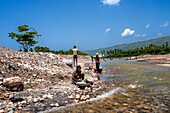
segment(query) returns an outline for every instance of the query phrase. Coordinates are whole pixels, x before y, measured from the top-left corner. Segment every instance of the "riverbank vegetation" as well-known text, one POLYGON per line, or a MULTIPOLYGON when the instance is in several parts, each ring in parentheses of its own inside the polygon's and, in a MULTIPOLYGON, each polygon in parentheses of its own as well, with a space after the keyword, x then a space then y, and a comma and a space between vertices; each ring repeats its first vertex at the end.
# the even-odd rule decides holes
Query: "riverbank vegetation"
POLYGON ((170 46, 168 46, 168 42, 164 43, 166 44, 162 44, 162 46, 159 46, 151 44, 147 47, 143 47, 129 50, 125 51, 119 50, 121 49, 116 49, 108 51, 103 50, 102 52, 101 50, 101 54, 103 54, 107 53, 107 56, 101 57, 104 58, 116 58, 125 57, 136 56, 149 54, 154 55, 158 55, 169 54, 170 52, 170 46))
MULTIPOLYGON (((72 49, 71 49, 67 51, 59 50, 60 51, 51 50, 47 47, 42 47, 38 46, 34 48, 35 52, 49 52, 55 54, 59 54, 70 55, 74 54, 72 52, 72 49)), ((80 52, 82 51, 78 51, 78 55, 88 55, 85 53, 80 52)))

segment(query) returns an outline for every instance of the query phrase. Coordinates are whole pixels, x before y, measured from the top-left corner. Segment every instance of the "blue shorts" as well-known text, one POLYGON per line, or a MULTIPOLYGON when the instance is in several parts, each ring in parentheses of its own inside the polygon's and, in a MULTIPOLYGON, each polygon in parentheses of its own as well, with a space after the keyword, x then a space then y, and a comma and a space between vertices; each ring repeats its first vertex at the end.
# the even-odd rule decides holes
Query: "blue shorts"
POLYGON ((73 55, 73 59, 77 59, 77 55, 73 55))

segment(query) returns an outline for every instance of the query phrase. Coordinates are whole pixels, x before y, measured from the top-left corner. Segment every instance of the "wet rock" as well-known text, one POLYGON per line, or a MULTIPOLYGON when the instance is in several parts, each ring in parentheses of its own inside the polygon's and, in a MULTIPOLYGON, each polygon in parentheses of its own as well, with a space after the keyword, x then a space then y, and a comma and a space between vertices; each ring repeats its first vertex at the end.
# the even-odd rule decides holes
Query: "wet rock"
POLYGON ((120 106, 120 104, 118 103, 114 103, 115 106, 120 106))
POLYGON ((44 102, 46 100, 43 98, 38 99, 41 101, 39 102, 44 102))
POLYGON ((50 104, 51 107, 54 107, 56 105, 54 104, 50 104))
POLYGON ((86 99, 90 99, 90 95, 86 95, 86 99))
POLYGON ((71 95, 67 97, 70 99, 73 99, 74 97, 75 96, 71 95))
POLYGON ((33 100, 34 103, 38 102, 38 100, 39 99, 35 98, 33 100))
POLYGON ((4 96, 5 98, 9 98, 9 94, 5 94, 4 96))
POLYGON ((78 103, 80 101, 76 99, 72 101, 75 103, 78 103))
POLYGON ((86 96, 84 95, 82 95, 80 99, 81 101, 85 101, 86 100, 86 96))
POLYGON ((0 113, 4 113, 4 110, 0 110, 0 113))
POLYGON ((0 79, 1 83, 3 80, 3 78, 1 76, 0 79))
POLYGON ((43 95, 43 98, 46 99, 53 99, 53 95, 43 95))
POLYGON ((18 107, 18 110, 21 110, 22 108, 23 107, 18 107))
POLYGON ((0 81, 0 85, 4 84, 2 83, 4 82, 0 81))
POLYGON ((75 98, 78 99, 80 99, 80 95, 77 94, 75 98))

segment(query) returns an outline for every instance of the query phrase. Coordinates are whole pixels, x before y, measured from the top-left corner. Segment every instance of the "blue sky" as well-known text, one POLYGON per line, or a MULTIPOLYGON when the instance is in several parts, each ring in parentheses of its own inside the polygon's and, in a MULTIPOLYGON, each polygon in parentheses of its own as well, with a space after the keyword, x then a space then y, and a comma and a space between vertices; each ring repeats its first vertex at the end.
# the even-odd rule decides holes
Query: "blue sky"
POLYGON ((0 0, 0 45, 12 49, 19 49, 19 44, 13 40, 9 36, 8 38, 8 33, 13 32, 17 32, 17 27, 26 24, 34 28, 43 36, 37 39, 37 40, 41 41, 37 45, 41 46, 48 47, 52 50, 68 50, 72 48, 75 44, 79 50, 89 50, 106 47, 112 46, 114 45, 130 43, 139 41, 143 41, 160 37, 170 36, 170 0, 0 0))

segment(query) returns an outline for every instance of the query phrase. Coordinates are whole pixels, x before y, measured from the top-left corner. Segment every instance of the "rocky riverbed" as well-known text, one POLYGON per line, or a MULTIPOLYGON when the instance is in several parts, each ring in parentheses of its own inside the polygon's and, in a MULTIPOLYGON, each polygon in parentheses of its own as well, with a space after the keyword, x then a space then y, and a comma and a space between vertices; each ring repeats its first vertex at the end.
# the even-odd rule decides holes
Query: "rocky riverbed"
POLYGON ((101 93, 102 87, 100 87, 101 82, 97 79, 97 74, 95 74, 93 69, 89 69, 89 66, 95 66, 91 62, 90 56, 79 56, 79 63, 82 67, 82 71, 85 73, 85 77, 89 80, 94 82, 94 86, 93 84, 92 87, 87 87, 83 90, 82 90, 72 83, 71 79, 73 71, 75 70, 75 67, 70 65, 72 62, 72 56, 62 55, 55 55, 51 53, 31 52, 26 52, 26 53, 8 49, 0 46, 0 113, 11 112, 35 112, 42 111, 50 109, 54 107, 64 106, 74 102, 76 103, 82 100, 82 101, 96 96, 97 93, 101 93))
POLYGON ((146 62, 150 63, 154 63, 156 65, 170 67, 170 54, 166 54, 168 55, 143 55, 136 57, 132 57, 131 60, 134 61, 146 62))
POLYGON ((124 59, 114 59, 111 61, 109 61, 102 65, 107 68, 105 69, 105 73, 101 75, 102 84, 103 90, 101 90, 102 94, 103 95, 97 95, 97 97, 89 100, 84 103, 75 104, 71 106, 55 108, 45 111, 45 113, 100 113, 169 113, 170 98, 169 93, 170 95, 170 89, 169 91, 170 85, 169 83, 170 79, 170 72, 168 67, 163 67, 141 62, 130 62, 124 59))

